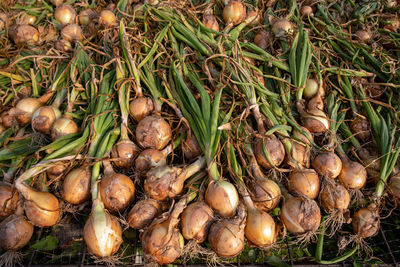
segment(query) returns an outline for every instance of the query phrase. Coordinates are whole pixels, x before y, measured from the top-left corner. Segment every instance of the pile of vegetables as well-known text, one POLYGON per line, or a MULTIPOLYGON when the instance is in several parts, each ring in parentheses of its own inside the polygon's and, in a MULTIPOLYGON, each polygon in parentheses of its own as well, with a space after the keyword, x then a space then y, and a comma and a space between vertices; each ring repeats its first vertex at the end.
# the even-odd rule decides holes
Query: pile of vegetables
POLYGON ((12 266, 24 262, 23 254, 40 229, 55 229, 75 218, 82 223, 79 236, 95 262, 114 264, 123 263, 130 232, 142 250, 145 262, 161 264, 182 263, 197 258, 209 264, 229 262, 251 246, 275 254, 288 238, 298 247, 316 246, 314 260, 321 264, 335 263, 359 255, 373 257, 368 244, 381 228, 381 220, 389 220, 397 214, 400 197, 398 111, 400 107, 399 94, 399 7, 397 1, 338 1, 334 2, 226 0, 193 1, 152 1, 122 0, 114 2, 61 1, 5 0, 0 9, 0 170, 0 265, 12 266), (340 240, 339 257, 330 260, 322 259, 324 235, 340 240))

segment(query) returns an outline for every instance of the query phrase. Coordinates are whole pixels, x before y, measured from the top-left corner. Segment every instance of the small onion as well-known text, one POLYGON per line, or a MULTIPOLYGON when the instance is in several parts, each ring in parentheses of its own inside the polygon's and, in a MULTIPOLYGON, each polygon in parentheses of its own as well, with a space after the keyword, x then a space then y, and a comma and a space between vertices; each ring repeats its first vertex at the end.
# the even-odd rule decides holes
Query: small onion
POLYGON ((349 160, 344 160, 342 169, 338 177, 339 181, 347 188, 352 189, 359 189, 363 188, 366 182, 367 177, 367 173, 365 168, 364 167, 364 166, 357 162, 349 160))
POLYGON ((250 184, 251 196, 255 206, 260 210, 269 211, 275 208, 279 204, 281 195, 281 191, 277 183, 272 180, 268 179, 259 179, 259 177, 256 181, 250 184))
POLYGON ((262 49, 265 50, 267 49, 270 37, 267 31, 263 30, 261 30, 261 31, 257 33, 254 37, 254 38, 253 42, 262 49))
POLYGON ((0 12, 0 30, 1 32, 4 28, 5 29, 6 26, 8 21, 8 17, 7 14, 6 14, 2 12, 0 12))
POLYGON ((288 231, 294 234, 301 234, 309 232, 315 232, 319 228, 321 219, 321 214, 320 209, 318 205, 314 200, 306 199, 298 197, 293 197, 284 203, 281 212, 281 218, 284 224, 288 231))
POLYGON ((350 202, 350 197, 349 193, 345 187, 340 184, 336 183, 327 183, 321 191, 320 196, 321 205, 327 212, 335 210, 339 210, 343 211, 348 209, 350 202))
POLYGON ((91 21, 97 17, 97 13, 90 9, 86 9, 82 11, 81 11, 78 17, 79 23, 80 24, 85 26, 89 25, 91 21))
POLYGON ((55 48, 58 50, 65 52, 69 52, 73 50, 73 48, 71 42, 70 42, 66 40, 62 39, 55 42, 55 48))
POLYGON ((215 31, 219 31, 219 26, 218 22, 215 17, 214 15, 210 14, 205 14, 203 18, 203 22, 204 26, 215 31))
POLYGON ((261 22, 261 16, 260 11, 256 10, 252 10, 248 12, 247 12, 246 16, 245 21, 246 22, 248 26, 252 26, 253 27, 257 25, 261 22))
POLYGON ((14 214, 4 219, 0 224, 0 248, 4 250, 11 251, 16 251, 24 247, 28 243, 31 238, 33 234, 34 227, 25 217, 25 216, 14 214))
POLYGON ((83 230, 83 237, 86 244, 90 253, 91 253, 98 257, 105 257, 110 256, 117 252, 119 248, 123 241, 122 238, 122 230, 117 218, 114 216, 110 215, 98 201, 93 204, 93 208, 88 220, 87 220, 83 230))
POLYGON ((223 18, 227 25, 232 25, 234 26, 239 24, 243 22, 246 16, 246 8, 242 1, 238 0, 232 0, 224 7, 222 15, 223 15, 223 18))
POLYGON ((47 170, 47 174, 50 179, 54 179, 60 176, 64 173, 67 168, 66 164, 62 163, 56 163, 53 165, 47 170))
POLYGON ((191 159, 193 159, 201 155, 202 153, 202 151, 198 142, 196 138, 193 134, 188 134, 185 141, 183 142, 182 147, 182 151, 185 157, 190 160, 191 159))
POLYGON ((359 30, 357 31, 356 31, 355 35, 356 35, 358 39, 365 43, 369 43, 371 41, 372 37, 372 36, 371 32, 370 32, 366 30, 359 30))
POLYGON ((273 219, 269 214, 256 208, 248 208, 247 215, 246 225, 244 231, 245 231, 245 235, 248 241, 253 245, 260 247, 267 247, 272 245, 275 241, 278 233, 277 228, 273 219))
POLYGON ((9 115, 14 116, 19 123, 24 124, 30 123, 34 113, 38 109, 43 105, 39 98, 25 98, 21 100, 16 104, 15 108, 11 109, 9 115))
POLYGON ((254 149, 254 153, 258 163, 263 167, 267 169, 279 166, 283 161, 285 157, 285 150, 283 145, 279 139, 273 134, 262 138, 258 138, 255 142, 254 149), (268 154, 269 158, 269 161, 265 155, 264 148, 268 154))
POLYGON ((80 26, 76 24, 70 24, 65 26, 64 26, 62 30, 61 31, 61 35, 63 39, 71 43, 75 41, 82 41, 84 36, 82 30, 80 26))
POLYGON ((38 30, 34 27, 30 25, 26 25, 22 25, 14 26, 10 27, 9 34, 11 38, 12 38, 16 45, 24 45, 33 46, 39 43, 39 34, 38 30))
POLYGON ((310 110, 321 110, 321 112, 324 108, 324 105, 323 100, 320 94, 318 94, 316 95, 308 101, 307 105, 307 109, 310 110))
POLYGON ((289 174, 288 181, 288 187, 289 191, 298 195, 307 197, 311 199, 315 199, 318 195, 320 190, 320 181, 318 176, 316 172, 312 169, 303 169, 299 170, 294 170, 289 174))
POLYGON ((18 124, 18 123, 15 117, 8 112, 3 112, 1 115, 1 122, 2 124, 6 129, 17 126, 18 124))
POLYGON ((244 248, 245 243, 244 236, 245 221, 246 217, 246 212, 244 206, 240 204, 238 211, 238 213, 236 217, 232 219, 223 219, 212 224, 209 231, 208 240, 213 250, 219 257, 226 258, 232 258, 236 256, 241 253, 244 248))
POLYGON ((312 162, 312 166, 317 173, 324 177, 334 179, 339 176, 340 173, 342 169, 342 162, 341 160, 335 153, 331 152, 322 152, 317 155, 312 162))
POLYGON ((292 35, 294 31, 292 23, 286 19, 277 19, 272 25, 272 31, 275 35, 277 37, 282 37, 286 35, 292 35))
POLYGON ((34 131, 40 132, 46 134, 50 134, 52 128, 56 120, 61 117, 61 112, 56 108, 52 106, 43 106, 36 110, 32 118, 32 127, 34 131))
POLYGON ((150 115, 154 110, 154 104, 152 99, 147 97, 138 97, 130 102, 129 109, 130 116, 137 122, 141 121, 144 118, 150 115))
POLYGON ((304 16, 313 16, 314 14, 313 15, 313 10, 311 6, 306 5, 302 7, 301 10, 301 15, 304 16))
POLYGON ((139 172, 143 172, 155 167, 166 165, 166 155, 161 151, 154 149, 149 149, 143 150, 138 156, 135 161, 135 170, 139 172))
POLYGON ((136 129, 136 137, 137 141, 142 148, 151 148, 160 150, 164 148, 170 141, 172 137, 172 131, 170 126, 161 116, 155 115, 151 115, 153 116, 148 116, 140 121, 136 129))
POLYGON ((10 186, 4 183, 0 183, 0 220, 5 217, 6 217, 14 212, 17 208, 17 204, 19 199, 19 195, 17 191, 16 191, 10 186))
POLYGON ((99 15, 99 23, 106 27, 111 27, 117 24, 117 19, 115 15, 112 11, 105 9, 106 10, 102 10, 99 15))
POLYGON ((371 135, 371 131, 370 124, 369 120, 362 118, 361 118, 357 116, 357 117, 354 118, 350 124, 350 129, 353 134, 358 138, 363 141, 366 141, 370 139, 371 135))
POLYGON ((72 24, 75 23, 76 17, 76 13, 72 6, 65 4, 64 4, 57 7, 54 14, 56 21, 58 22, 62 25, 72 24))
POLYGON ((234 185, 224 180, 214 180, 209 183, 205 195, 205 199, 206 203, 222 217, 230 217, 234 215, 239 204, 239 198, 238 193, 234 185))
POLYGON ((389 189, 389 193, 395 198, 399 201, 400 201, 400 178, 399 176, 395 176, 390 179, 388 187, 389 189))
POLYGON ((303 96, 308 99, 312 98, 313 97, 318 93, 319 89, 319 85, 317 80, 313 79, 307 79, 303 93, 303 96))
MULTIPOLYGON (((295 128, 293 130, 292 137, 296 140, 303 142, 305 144, 311 145, 311 143, 308 139, 306 135, 305 135, 301 132, 295 128)), ((311 140, 313 141, 313 136, 310 131, 306 128, 302 126, 300 126, 301 129, 306 133, 307 133, 311 140)))
POLYGON ((35 23, 36 19, 36 17, 25 12, 24 11, 19 19, 18 24, 24 24, 33 25, 35 23))
POLYGON ((181 230, 183 237, 187 240, 194 240, 198 243, 204 242, 208 234, 209 227, 210 227, 213 220, 214 220, 213 211, 204 201, 198 201, 186 207, 181 216, 181 230))
POLYGON ((138 147, 135 143, 128 139, 124 139, 114 145, 111 152, 112 158, 118 158, 118 160, 114 161, 114 163, 117 167, 122 168, 129 168, 133 167, 134 160, 140 151, 139 147, 138 147))
POLYGON ((64 179, 62 187, 62 195, 64 200, 72 204, 80 204, 84 202, 90 198, 90 187, 91 173, 90 168, 84 167, 80 167, 82 168, 77 168, 69 172, 64 179))
POLYGON ((55 140, 61 137, 69 134, 73 134, 78 133, 79 130, 77 124, 70 118, 66 116, 63 116, 56 120, 51 131, 51 136, 53 140, 55 140))
POLYGON ((149 198, 150 199, 145 199, 137 202, 132 208, 129 213, 127 219, 129 226, 135 229, 142 229, 149 225, 157 216, 161 214, 163 208, 160 202, 149 198))
POLYGON ((372 236, 376 235, 379 229, 380 225, 380 220, 379 215, 376 211, 369 207, 367 208, 362 208, 360 209, 353 215, 352 220, 352 225, 354 233, 356 233, 359 237, 364 238, 372 237, 372 236))

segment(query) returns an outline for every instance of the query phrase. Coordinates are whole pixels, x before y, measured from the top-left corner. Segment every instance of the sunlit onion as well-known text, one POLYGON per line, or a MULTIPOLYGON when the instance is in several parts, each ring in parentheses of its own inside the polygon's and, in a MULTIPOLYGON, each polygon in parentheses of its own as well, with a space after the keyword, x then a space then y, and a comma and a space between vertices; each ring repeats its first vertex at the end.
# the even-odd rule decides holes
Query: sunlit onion
POLYGON ((290 173, 288 179, 288 183, 287 181, 289 191, 298 195, 306 197, 311 199, 315 199, 318 195, 320 190, 320 181, 318 176, 316 172, 312 169, 301 169, 299 170, 294 170, 290 173))
POLYGON ((214 219, 213 211, 205 202, 201 201, 196 202, 186 207, 181 216, 181 230, 183 237, 187 240, 194 240, 198 243, 204 242, 208 234, 209 228, 211 224, 214 219))
POLYGON ((50 134, 52 128, 56 120, 61 117, 61 112, 56 108, 52 106, 43 106, 36 110, 32 118, 32 127, 35 131, 40 132, 46 134, 50 134))
POLYGON ((136 138, 139 145, 143 148, 163 149, 170 141, 172 137, 172 131, 170 126, 161 116, 155 115, 151 115, 153 116, 148 116, 141 120, 137 126, 136 131, 136 138))
POLYGON ((258 179, 250 184, 250 189, 251 197, 254 203, 257 208, 265 211, 269 211, 275 208, 279 204, 281 195, 281 191, 277 183, 272 180, 264 178, 266 179, 258 179))
POLYGON ((292 35, 294 31, 294 27, 292 23, 286 19, 277 19, 272 25, 272 31, 275 35, 277 37, 282 37, 286 35, 292 35))
POLYGON ((111 27, 117 24, 117 19, 115 15, 112 11, 105 9, 106 10, 102 10, 99 15, 99 23, 106 27, 111 27))
POLYGON ((43 104, 39 98, 25 98, 21 100, 16 104, 15 108, 12 108, 9 113, 11 116, 15 117, 18 122, 18 123, 25 124, 26 124, 32 121, 31 120, 35 111, 39 109, 43 104))
POLYGON ((365 168, 359 163, 354 161, 348 160, 343 160, 343 166, 341 171, 338 177, 339 181, 347 188, 352 189, 359 189, 363 188, 366 182, 367 177, 367 173, 365 168))
POLYGON ((71 24, 64 26, 62 30, 61 31, 61 35, 63 39, 72 43, 72 42, 77 41, 82 41, 84 36, 82 30, 80 26, 76 24, 71 24))
POLYGON ((65 4, 57 7, 55 11, 54 16, 57 22, 58 22, 62 25, 65 25, 75 23, 76 17, 76 13, 73 7, 69 5, 65 4))
POLYGON ((283 145, 279 139, 275 135, 271 135, 267 136, 262 139, 256 139, 254 147, 254 153, 256 157, 258 164, 265 168, 270 169, 268 168, 278 167, 283 161, 285 157, 285 150, 283 145), (264 148, 268 156, 269 160, 267 158, 264 152, 264 148))
POLYGON ((321 191, 320 196, 321 204, 324 209, 328 212, 334 210, 340 210, 342 211, 348 209, 350 202, 350 197, 349 193, 345 187, 340 184, 336 183, 327 183, 321 191))
POLYGON ((77 124, 70 117, 64 116, 58 119, 54 122, 53 127, 51 131, 51 136, 53 140, 55 140, 63 136, 70 134, 78 133, 79 130, 77 124))
POLYGON ((90 168, 85 167, 81 167, 72 170, 68 174, 64 179, 61 193, 64 200, 72 204, 80 204, 84 202, 90 198, 90 187, 91 173, 90 168))
POLYGON ((278 233, 277 228, 273 219, 269 214, 256 208, 248 208, 246 224, 245 229, 245 235, 248 241, 253 245, 260 247, 267 247, 272 245, 275 241, 278 233))
POLYGON ((132 141, 128 139, 124 139, 114 145, 111 152, 112 158, 119 159, 113 162, 117 167, 122 168, 132 168, 136 157, 140 151, 139 147, 133 142, 132 141))
POLYGON ((204 26, 215 31, 219 31, 219 26, 218 22, 213 14, 205 14, 203 18, 203 22, 204 26))
POLYGON ((242 1, 238 0, 231 0, 224 8, 222 13, 223 17, 224 20, 227 25, 234 25, 232 26, 239 24, 244 21, 244 20, 246 16, 246 8, 242 1))
POLYGON ((312 162, 312 166, 321 176, 329 178, 334 179, 339 176, 340 173, 342 169, 342 162, 341 160, 335 153, 331 152, 322 152, 317 155, 312 162))
POLYGON ((10 27, 9 34, 11 38, 12 38, 16 45, 22 45, 33 46, 38 44, 39 40, 39 34, 38 30, 34 27, 30 25, 19 25, 10 27))
POLYGON ((137 122, 141 121, 144 118, 150 115, 154 110, 154 106, 153 101, 151 98, 145 97, 138 97, 130 102, 129 109, 130 116, 137 122))
POLYGON ((150 199, 145 199, 137 202, 132 208, 129 213, 128 216, 127 221, 128 219, 129 226, 135 229, 142 229, 149 225, 153 220, 155 218, 162 213, 162 204, 158 201, 148 198, 150 199))
POLYGON ((304 16, 313 16, 314 14, 313 15, 313 10, 311 6, 306 5, 302 7, 301 10, 301 15, 304 16))
POLYGON ((222 217, 230 217, 234 215, 239 204, 239 198, 238 193, 234 185, 224 180, 214 180, 209 183, 205 195, 205 201, 216 213, 222 217))
POLYGON ((138 156, 135 161, 135 167, 136 171, 141 172, 143 172, 152 169, 150 168, 166 165, 166 155, 161 151, 154 149, 149 149, 143 150, 138 156))

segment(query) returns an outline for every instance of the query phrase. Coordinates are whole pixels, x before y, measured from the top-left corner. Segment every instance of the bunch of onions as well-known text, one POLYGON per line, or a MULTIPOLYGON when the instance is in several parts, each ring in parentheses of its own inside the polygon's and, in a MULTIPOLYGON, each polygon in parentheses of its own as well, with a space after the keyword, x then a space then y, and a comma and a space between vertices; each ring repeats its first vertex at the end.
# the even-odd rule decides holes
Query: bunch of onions
POLYGON ((323 177, 334 179, 340 175, 342 168, 342 162, 340 158, 333 152, 322 152, 317 155, 312 162, 312 166, 316 172, 323 177))
POLYGON ((182 236, 187 240, 193 240, 197 243, 203 243, 207 237, 209 229, 211 225, 214 220, 214 213, 212 209, 201 199, 186 207, 183 212, 181 216, 181 223, 180 221, 182 236))
POLYGON ((120 173, 116 173, 113 169, 112 165, 107 161, 103 161, 104 175, 100 181, 99 190, 102 201, 107 209, 113 212, 121 212, 126 208, 133 202, 135 193, 135 187, 133 181, 129 177, 125 175, 120 173))
POLYGON ((62 25, 72 24, 75 23, 76 19, 76 13, 73 7, 69 5, 65 4, 58 6, 55 11, 54 16, 57 22, 61 24, 62 25))
POLYGON ((312 169, 298 169, 290 172, 287 183, 289 191, 297 195, 311 199, 316 199, 320 191, 320 181, 317 173, 312 169))
POLYGON ((358 235, 359 237, 364 238, 372 237, 372 236, 376 235, 379 229, 380 225, 380 220, 378 212, 376 211, 376 207, 373 206, 375 205, 370 205, 370 206, 366 208, 362 208, 355 212, 355 213, 352 218, 352 225, 354 233, 358 235))
POLYGON ((9 32, 10 37, 11 37, 16 45, 21 46, 27 45, 28 46, 33 46, 38 44, 39 42, 40 36, 38 30, 34 27, 30 25, 24 24, 25 25, 21 25, 11 26, 9 32))
POLYGON ((245 20, 246 16, 246 8, 242 1, 240 0, 231 0, 224 8, 222 13, 223 17, 224 20, 227 25, 227 27, 231 27, 237 25, 241 23, 245 20))
POLYGON ((193 196, 190 194, 176 203, 171 213, 156 220, 147 228, 144 231, 140 236, 145 257, 150 261, 155 262, 161 265, 169 264, 175 261, 182 253, 184 245, 184 239, 177 227, 180 221, 179 218, 184 209, 193 196))
POLYGON ((222 219, 213 223, 210 228, 208 236, 208 240, 213 250, 219 257, 226 258, 232 258, 240 254, 244 248, 245 244, 245 230, 246 210, 243 204, 240 204, 238 210, 237 214, 234 218, 226 219, 222 219))
POLYGON ((146 177, 144 184, 144 189, 146 193, 150 198, 161 201, 165 201, 169 198, 173 198, 180 194, 183 189, 184 181, 203 168, 205 164, 205 158, 201 157, 190 165, 183 168, 172 167, 165 165, 154 168, 147 172, 146 177))
POLYGON ((141 200, 136 203, 135 204, 130 211, 127 218, 130 227, 136 229, 142 229, 148 226, 153 220, 155 218, 161 214, 164 208, 163 203, 153 199, 147 198, 148 199, 141 200))
POLYGON ((72 204, 81 204, 90 198, 90 188, 91 172, 88 167, 79 167, 81 168, 76 168, 69 172, 63 181, 62 190, 61 194, 62 194, 64 200, 72 204))
POLYGON ((19 199, 19 193, 12 188, 12 187, 5 183, 0 182, 0 220, 14 213, 14 212, 17 208, 17 206, 19 199))

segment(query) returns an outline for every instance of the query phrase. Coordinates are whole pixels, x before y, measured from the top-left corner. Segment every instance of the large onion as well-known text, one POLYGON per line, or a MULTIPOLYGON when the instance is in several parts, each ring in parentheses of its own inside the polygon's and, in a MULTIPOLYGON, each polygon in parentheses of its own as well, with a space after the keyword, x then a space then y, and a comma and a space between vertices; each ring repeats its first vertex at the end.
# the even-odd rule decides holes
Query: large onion
POLYGON ((69 172, 67 176, 64 179, 62 189, 62 195, 64 200, 72 204, 80 204, 84 202, 89 199, 90 195, 90 187, 91 173, 90 168, 85 167, 81 167, 73 170, 69 172))
POLYGON ((196 202, 186 207, 181 216, 181 229, 183 237, 187 240, 194 240, 198 243, 203 243, 207 236, 209 228, 213 220, 214 220, 213 211, 205 202, 201 201, 196 202))
POLYGON ((139 147, 133 142, 132 141, 128 139, 124 139, 115 144, 112 149, 111 154, 113 158, 117 158, 119 160, 114 161, 114 163, 117 167, 122 168, 132 168, 135 158, 140 151, 139 147))
POLYGON ((312 169, 303 169, 299 170, 294 170, 289 174, 288 181, 288 187, 289 191, 298 195, 310 198, 310 199, 314 199, 318 196, 320 189, 320 181, 318 176, 316 172, 312 169))
POLYGON ((348 209, 350 202, 350 197, 349 193, 345 187, 340 184, 336 183, 327 183, 321 191, 320 195, 320 199, 322 207, 328 212, 335 210, 339 210, 343 211, 348 209))
POLYGON ((353 215, 352 220, 353 231, 360 237, 362 238, 366 238, 371 237, 377 234, 378 231, 380 226, 380 221, 379 214, 372 207, 368 207, 366 208, 362 208, 360 209, 353 215))
POLYGON ((130 227, 137 229, 142 229, 147 226, 152 222, 154 218, 161 214, 163 208, 162 204, 158 201, 148 198, 150 199, 145 199, 137 202, 132 208, 129 213, 127 219, 130 227))
POLYGON ((275 208, 279 203, 281 195, 281 191, 278 185, 272 180, 264 178, 266 179, 258 179, 250 185, 251 195, 252 200, 257 208, 265 211, 269 211, 275 208))
POLYGON ((153 116, 148 116, 141 120, 137 126, 136 131, 136 135, 137 141, 142 148, 151 148, 160 150, 164 148, 170 141, 172 137, 172 133, 170 125, 161 117, 157 115, 151 115, 153 116))
POLYGON ((30 240, 33 233, 34 228, 32 224, 22 215, 17 214, 13 214, 5 219, 0 224, 0 248, 4 250, 10 251, 15 251, 20 249, 24 247, 30 240))
POLYGON ((32 126, 33 130, 46 134, 50 134, 52 128, 56 120, 60 118, 61 114, 61 113, 58 109, 53 106, 45 106, 38 108, 34 113, 32 119, 32 126))
POLYGON ((317 155, 314 159, 312 163, 312 166, 321 176, 329 178, 334 179, 339 175, 342 169, 342 162, 341 160, 335 153, 331 152, 322 152, 317 155))
POLYGON ((0 220, 7 216, 11 214, 16 210, 19 198, 19 195, 17 191, 16 191, 10 186, 4 183, 0 183, 0 220))
POLYGON ((232 0, 224 7, 222 15, 223 15, 223 18, 227 25, 234 25, 232 26, 239 24, 244 21, 244 20, 246 16, 246 8, 242 1, 240 0, 232 0))
POLYGON ((257 139, 254 146, 254 153, 256 157, 258 164, 265 168, 271 168, 279 166, 283 161, 285 157, 285 150, 283 145, 280 141, 274 134, 267 136, 262 139, 257 139), (268 160, 264 152, 264 148, 265 149, 269 159, 268 160))
POLYGON ((129 109, 130 116, 137 122, 141 121, 144 118, 150 115, 154 110, 154 106, 153 101, 151 98, 145 97, 138 97, 130 102, 129 109))
POLYGON ((363 188, 366 182, 367 177, 367 173, 365 168, 364 167, 364 166, 357 162, 349 160, 350 159, 346 159, 344 160, 343 161, 343 166, 341 171, 338 177, 339 181, 347 188, 352 189, 359 189, 363 188))
POLYGON ((205 196, 205 200, 208 205, 222 217, 230 217, 234 215, 239 204, 239 198, 238 193, 234 185, 224 180, 212 180, 209 184, 206 191, 205 196))

